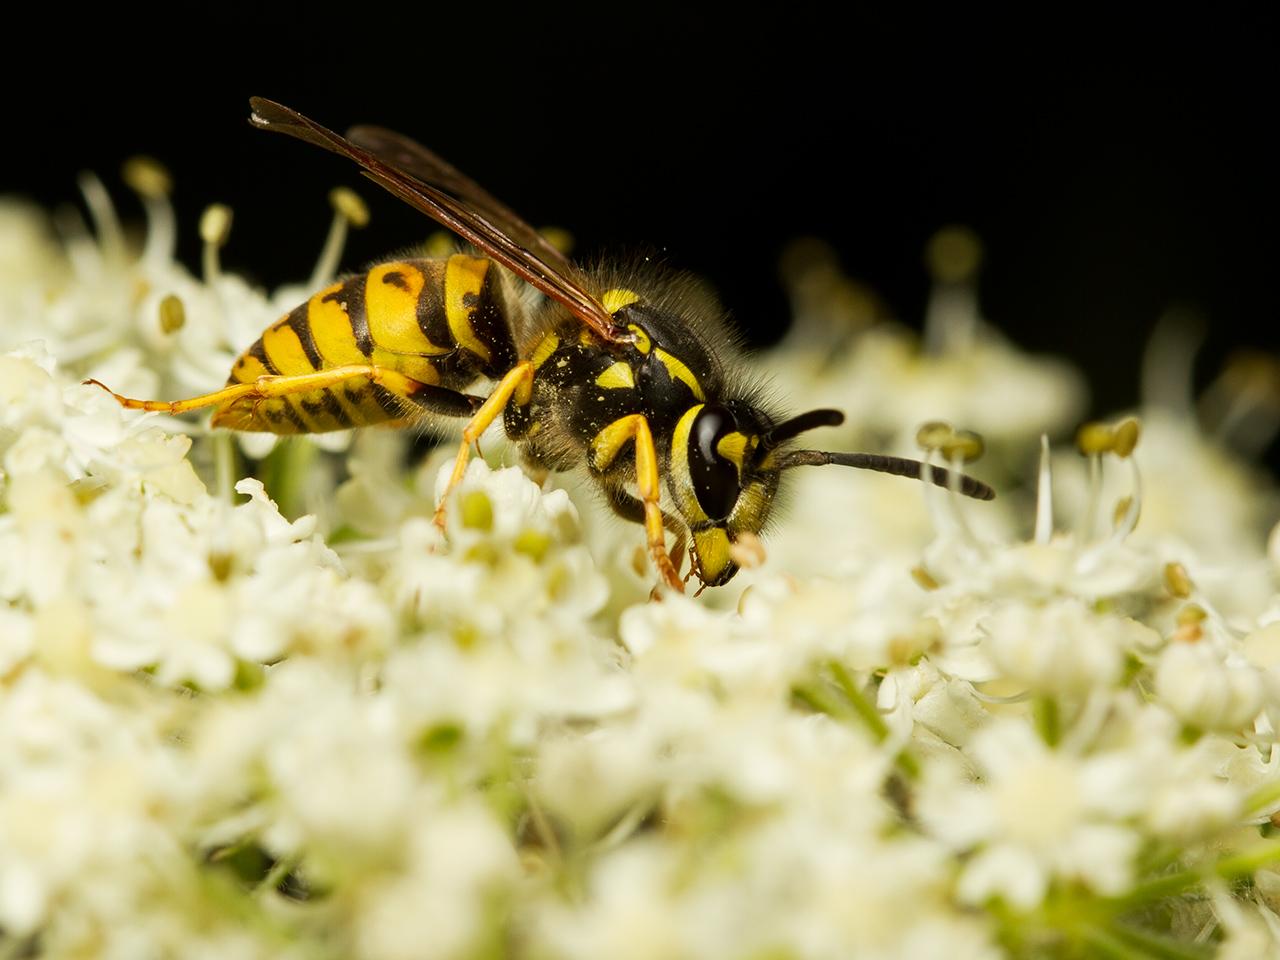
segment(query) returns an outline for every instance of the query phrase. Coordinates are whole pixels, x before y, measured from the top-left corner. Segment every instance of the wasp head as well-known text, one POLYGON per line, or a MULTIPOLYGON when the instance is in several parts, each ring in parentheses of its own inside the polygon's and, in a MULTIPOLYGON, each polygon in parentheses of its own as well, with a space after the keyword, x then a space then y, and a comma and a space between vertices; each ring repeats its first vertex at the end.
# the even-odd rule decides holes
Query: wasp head
POLYGON ((671 494, 693 537, 693 570, 705 586, 718 586, 728 582, 738 571, 735 546, 745 534, 757 535, 767 523, 783 472, 795 466, 839 465, 921 479, 979 500, 995 497, 990 487, 970 477, 909 459, 871 454, 789 449, 789 441, 811 429, 843 423, 843 413, 829 409, 814 410, 776 423, 749 403, 728 400, 725 404, 706 403, 693 406, 682 415, 672 436, 670 483, 671 494))
POLYGON ((843 422, 843 414, 833 410, 819 410, 776 424, 751 404, 731 400, 722 404, 706 403, 690 407, 678 422, 672 437, 670 487, 676 506, 689 527, 693 543, 692 557, 694 572, 705 586, 719 586, 729 581, 738 571, 735 546, 744 534, 758 535, 768 520, 785 464, 779 455, 785 442, 804 430, 843 422))

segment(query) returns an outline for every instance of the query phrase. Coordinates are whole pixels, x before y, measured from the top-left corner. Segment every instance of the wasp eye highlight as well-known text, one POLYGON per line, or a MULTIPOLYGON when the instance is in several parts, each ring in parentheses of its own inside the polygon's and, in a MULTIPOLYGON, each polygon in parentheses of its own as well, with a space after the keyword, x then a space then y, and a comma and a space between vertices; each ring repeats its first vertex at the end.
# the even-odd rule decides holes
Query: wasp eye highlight
POLYGON ((737 466, 719 453, 717 446, 724 437, 736 429, 737 424, 729 410, 722 406, 708 404, 697 416, 690 431, 688 459, 692 486, 699 505, 711 520, 723 520, 731 514, 740 492, 740 484, 737 466))

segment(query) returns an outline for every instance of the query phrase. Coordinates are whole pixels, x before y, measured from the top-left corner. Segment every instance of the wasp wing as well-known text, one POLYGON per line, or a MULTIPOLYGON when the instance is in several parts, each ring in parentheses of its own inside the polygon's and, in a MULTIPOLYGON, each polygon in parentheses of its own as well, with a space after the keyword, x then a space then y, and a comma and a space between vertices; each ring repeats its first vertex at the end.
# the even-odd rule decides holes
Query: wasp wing
MULTIPOLYGON (((528 237, 514 238, 465 197, 455 198, 444 190, 417 177, 299 113, 273 101, 255 97, 250 99, 252 125, 262 129, 284 133, 353 160, 362 167, 365 175, 408 204, 426 214, 564 306, 603 339, 613 342, 628 342, 631 338, 592 295, 585 291, 572 266, 568 273, 559 265, 568 263, 557 251, 552 263, 529 248, 528 237)), ((522 228, 537 237, 536 231, 526 225, 522 228)), ((490 215, 506 208, 494 201, 498 207, 490 215)), ((524 224, 516 217, 513 223, 524 224)))
POLYGON ((578 280, 581 274, 565 256, 534 228, 494 196, 443 158, 419 143, 395 131, 373 125, 361 125, 349 129, 346 136, 349 141, 375 155, 388 164, 424 183, 432 185, 448 193, 465 205, 482 214, 488 221, 514 240, 560 271, 567 278, 578 280))

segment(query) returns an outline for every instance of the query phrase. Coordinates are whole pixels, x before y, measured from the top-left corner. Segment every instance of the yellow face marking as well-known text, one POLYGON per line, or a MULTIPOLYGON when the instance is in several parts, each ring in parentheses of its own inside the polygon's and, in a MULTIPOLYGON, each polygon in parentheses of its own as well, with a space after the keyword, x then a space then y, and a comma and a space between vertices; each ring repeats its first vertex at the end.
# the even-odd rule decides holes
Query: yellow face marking
POLYGON ((267 330, 262 337, 264 352, 281 375, 293 375, 313 372, 313 367, 302 346, 297 334, 285 321, 279 321, 267 330))
POLYGON ((646 354, 650 352, 651 348, 651 341, 646 331, 634 324, 629 324, 627 328, 635 337, 634 347, 639 351, 646 354))
POLYGON ((336 283, 311 297, 307 306, 307 317, 317 349, 327 366, 357 365, 369 362, 357 345, 348 312, 339 300, 326 300, 325 298, 342 289, 343 284, 336 283))
POLYGON ((618 360, 598 376, 595 381, 598 386, 610 389, 618 389, 622 388, 633 389, 635 385, 634 375, 631 367, 626 363, 618 360))
POLYGON ((763 526, 770 507, 770 497, 764 484, 760 482, 752 482, 742 489, 733 512, 734 530, 744 530, 754 533, 758 532, 763 526))
POLYGON ((748 440, 747 436, 740 432, 734 431, 724 436, 717 444, 717 451, 721 456, 730 461, 741 471, 743 467, 744 455, 749 446, 754 447, 754 442, 748 440))
POLYGON ((623 288, 614 288, 605 292, 601 298, 601 304, 610 315, 625 307, 640 300, 639 295, 633 291, 623 288))
POLYGON ((409 263, 395 262, 380 265, 369 272, 365 286, 365 305, 370 337, 374 345, 374 362, 395 369, 398 356, 437 355, 448 353, 450 348, 432 344, 422 332, 417 319, 417 303, 426 279, 421 271, 409 263))
POLYGON ((694 547, 696 552, 699 575, 706 582, 715 582, 731 563, 730 549, 731 544, 725 529, 718 527, 713 527, 693 533, 694 547))
POLYGON ((472 316, 483 294, 484 283, 490 264, 487 259, 474 258, 461 254, 456 254, 448 259, 445 276, 445 307, 449 328, 456 342, 465 349, 487 362, 491 359, 490 348, 478 338, 472 325, 472 316))
POLYGON ((709 520, 698 502, 691 482, 688 458, 689 437, 692 425, 704 405, 698 403, 683 414, 673 430, 669 456, 670 464, 668 475, 670 490, 682 514, 689 520, 695 522, 705 522, 709 520))
POLYGON ((530 357, 530 361, 536 370, 553 355, 559 346, 561 340, 555 333, 547 333, 536 345, 530 357))
POLYGON ((686 384, 697 399, 705 402, 705 396, 700 385, 690 369, 680 360, 666 351, 659 348, 655 352, 655 356, 663 363, 672 379, 681 381, 686 384))

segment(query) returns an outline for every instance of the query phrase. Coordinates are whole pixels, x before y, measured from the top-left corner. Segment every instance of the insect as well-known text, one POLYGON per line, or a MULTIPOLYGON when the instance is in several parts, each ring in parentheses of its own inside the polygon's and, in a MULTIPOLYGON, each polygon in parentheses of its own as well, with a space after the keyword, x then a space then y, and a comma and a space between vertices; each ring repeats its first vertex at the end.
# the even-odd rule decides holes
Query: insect
POLYGON ((371 180, 465 239, 477 253, 388 261, 319 291, 264 332, 236 361, 224 389, 174 402, 114 397, 127 408, 180 413, 212 406, 214 427, 288 434, 319 432, 437 415, 467 420, 454 467, 435 519, 443 528, 447 497, 463 478, 473 444, 497 418, 532 468, 559 472, 585 465, 618 516, 643 525, 649 554, 663 583, 683 591, 682 558, 687 543, 691 570, 704 587, 725 584, 739 569, 737 546, 761 532, 785 471, 798 466, 834 464, 927 479, 981 500, 995 494, 979 481, 911 460, 868 454, 795 449, 793 440, 810 429, 842 423, 840 411, 820 409, 785 418, 771 411, 723 360, 717 309, 680 278, 656 271, 586 270, 575 265, 506 206, 428 149, 390 130, 361 125, 343 137, 279 103, 253 97, 251 124, 297 138, 354 160, 371 180), (517 291, 521 280, 545 295, 541 307, 528 308, 517 291), (486 396, 467 392, 483 380, 495 384, 486 396))

